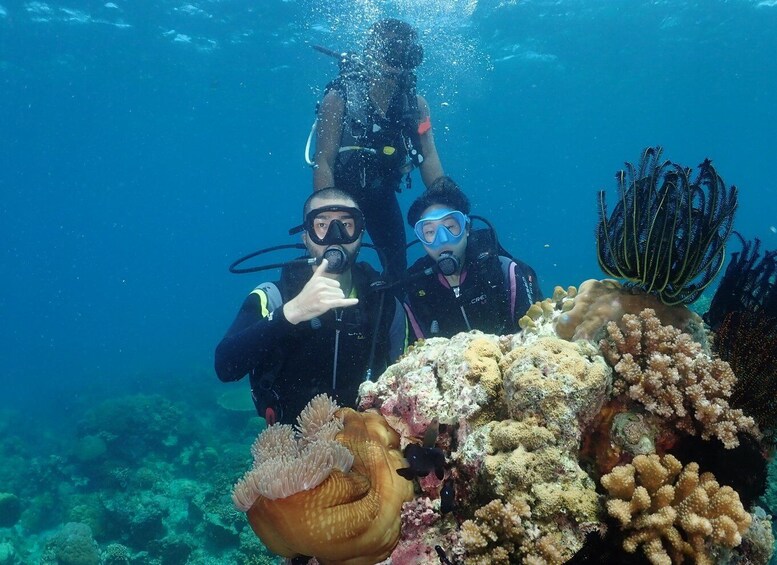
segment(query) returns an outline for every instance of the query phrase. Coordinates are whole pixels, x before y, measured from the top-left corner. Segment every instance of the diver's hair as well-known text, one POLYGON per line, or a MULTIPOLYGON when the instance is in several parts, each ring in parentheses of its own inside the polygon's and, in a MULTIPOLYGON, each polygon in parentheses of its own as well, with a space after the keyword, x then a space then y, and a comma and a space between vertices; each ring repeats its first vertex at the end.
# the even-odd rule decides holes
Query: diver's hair
POLYGON ((415 225, 421 217, 422 213, 431 206, 436 205, 443 205, 447 206, 453 210, 457 210, 467 215, 470 213, 470 203, 468 198, 461 190, 458 184, 451 178, 447 176, 442 176, 435 180, 430 187, 413 202, 408 211, 407 219, 408 223, 411 227, 415 225))
POLYGON ((396 47, 389 39, 393 38, 399 40, 404 47, 400 53, 393 52, 394 56, 399 58, 400 66, 407 69, 413 69, 423 62, 423 49, 419 42, 418 33, 409 23, 393 18, 385 18, 374 23, 368 30, 364 49, 367 52, 377 52, 384 57, 389 56, 396 47))
POLYGON ((303 224, 307 215, 312 209, 312 202, 314 198, 317 198, 325 200, 348 200, 353 202, 353 207, 359 209, 359 207, 352 195, 335 187, 327 187, 313 192, 306 200, 303 206, 302 219, 303 217, 303 224))

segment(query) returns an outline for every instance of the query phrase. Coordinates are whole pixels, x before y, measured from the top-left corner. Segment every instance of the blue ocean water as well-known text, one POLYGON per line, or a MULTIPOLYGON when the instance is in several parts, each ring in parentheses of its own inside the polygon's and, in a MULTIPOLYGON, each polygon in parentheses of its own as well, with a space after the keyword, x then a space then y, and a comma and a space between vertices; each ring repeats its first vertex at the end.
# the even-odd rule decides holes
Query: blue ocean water
MULTIPOLYGON (((777 142, 777 6, 776 0, 641 1, 561 0, 397 0, 220 2, 216 1, 96 2, 32 2, 0 0, 0 361, 0 409, 25 413, 53 436, 98 398, 129 392, 162 393, 176 400, 220 390, 211 366, 213 350, 247 292, 265 277, 229 275, 226 265, 239 256, 264 246, 292 242, 286 231, 298 221, 300 204, 310 191, 310 172, 303 160, 303 148, 323 86, 336 74, 336 63, 310 48, 315 43, 339 50, 356 49, 364 29, 383 15, 404 18, 419 28, 427 57, 419 72, 419 88, 431 105, 437 143, 445 170, 470 194, 475 212, 492 219, 506 247, 536 268, 545 292, 601 275, 595 257, 596 190, 615 188, 614 173, 649 145, 663 145, 666 157, 693 167, 709 156, 725 180, 741 189, 736 228, 748 238, 761 237, 767 249, 777 248, 777 186, 772 169, 777 142)), ((423 188, 417 175, 412 189, 399 196, 404 211, 423 188)))

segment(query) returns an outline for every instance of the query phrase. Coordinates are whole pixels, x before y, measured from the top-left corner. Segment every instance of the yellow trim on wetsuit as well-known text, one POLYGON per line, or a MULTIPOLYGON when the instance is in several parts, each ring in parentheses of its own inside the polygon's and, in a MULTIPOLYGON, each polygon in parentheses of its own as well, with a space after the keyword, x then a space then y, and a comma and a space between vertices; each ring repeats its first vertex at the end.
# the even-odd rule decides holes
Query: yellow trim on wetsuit
POLYGON ((266 292, 261 289, 255 289, 249 294, 255 294, 258 296, 260 304, 260 313, 263 318, 265 318, 269 315, 268 302, 268 298, 266 292))

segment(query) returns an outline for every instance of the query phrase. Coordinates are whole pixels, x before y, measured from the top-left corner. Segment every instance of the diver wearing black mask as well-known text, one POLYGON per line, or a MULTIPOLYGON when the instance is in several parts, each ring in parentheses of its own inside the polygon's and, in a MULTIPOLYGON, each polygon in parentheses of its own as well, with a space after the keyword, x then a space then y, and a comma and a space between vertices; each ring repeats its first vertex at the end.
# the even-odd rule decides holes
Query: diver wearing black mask
POLYGON ((405 22, 394 19, 384 19, 375 23, 368 32, 363 52, 345 61, 355 60, 339 76, 329 83, 318 109, 315 125, 315 154, 307 160, 313 168, 313 189, 335 186, 351 195, 365 216, 370 237, 385 258, 383 265, 388 280, 397 280, 405 274, 407 263, 404 245, 405 237, 401 210, 396 195, 403 185, 410 189, 411 171, 418 167, 426 187, 444 173, 434 142, 429 106, 424 98, 416 93, 416 73, 423 60, 423 50, 416 30, 405 22))
POLYGON ((307 213, 302 224, 288 231, 290 235, 305 232, 310 241, 319 246, 326 246, 320 257, 328 260, 327 272, 335 274, 342 274, 353 265, 355 258, 358 253, 359 247, 353 248, 352 244, 360 240, 365 228, 364 216, 358 208, 354 207, 335 205, 329 205, 316 208, 307 213))
POLYGON ((406 322, 403 308, 396 298, 374 291, 382 282, 372 266, 357 260, 365 225, 363 216, 353 199, 347 194, 332 187, 312 194, 303 208, 303 223, 289 231, 300 234, 310 260, 288 262, 279 281, 260 284, 249 294, 232 325, 216 349, 215 366, 218 377, 224 381, 236 381, 249 374, 252 394, 259 415, 271 422, 293 423, 295 417, 313 396, 324 392, 335 397, 341 405, 355 407, 359 385, 371 374, 378 375, 405 350, 406 322))

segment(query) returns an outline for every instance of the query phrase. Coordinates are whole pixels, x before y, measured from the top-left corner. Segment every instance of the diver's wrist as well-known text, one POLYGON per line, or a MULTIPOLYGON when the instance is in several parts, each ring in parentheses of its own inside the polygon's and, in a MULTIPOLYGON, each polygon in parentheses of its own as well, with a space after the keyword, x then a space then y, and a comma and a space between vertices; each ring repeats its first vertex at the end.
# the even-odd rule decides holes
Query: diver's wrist
POLYGON ((291 325, 296 325, 302 321, 302 320, 295 305, 293 300, 284 304, 281 310, 283 316, 291 325))

